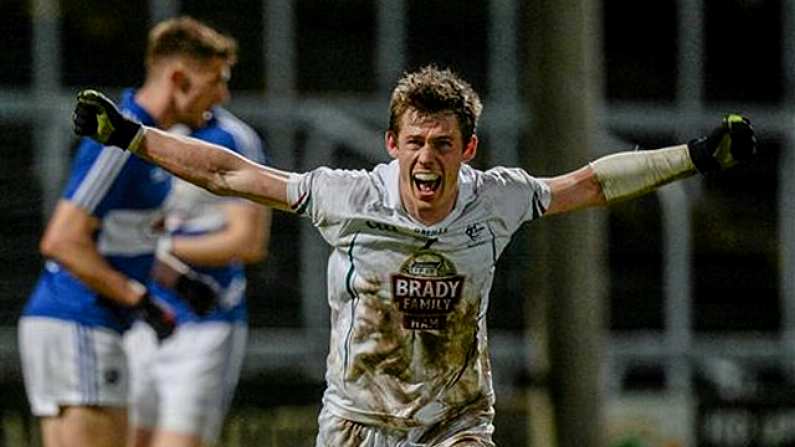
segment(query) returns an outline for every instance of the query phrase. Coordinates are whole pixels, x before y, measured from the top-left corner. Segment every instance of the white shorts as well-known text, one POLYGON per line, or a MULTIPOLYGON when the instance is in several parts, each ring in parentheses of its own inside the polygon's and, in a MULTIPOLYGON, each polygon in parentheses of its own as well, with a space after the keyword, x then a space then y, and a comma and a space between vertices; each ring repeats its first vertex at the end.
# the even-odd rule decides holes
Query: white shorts
POLYGON ((427 427, 419 427, 408 430, 401 430, 359 423, 333 415, 324 406, 318 418, 319 430, 315 447, 484 447, 494 447, 492 436, 494 429, 493 423, 494 411, 490 406, 477 405, 470 408, 462 408, 460 412, 448 419, 427 427))
POLYGON ((121 335, 109 329, 82 325, 76 322, 44 317, 21 317, 18 326, 18 342, 25 387, 32 413, 36 416, 57 416, 62 406, 96 406, 123 407, 127 406, 128 373, 121 335))
POLYGON ((208 444, 214 443, 219 435, 239 378, 247 340, 247 328, 244 323, 206 322, 181 324, 174 333, 158 345, 154 332, 144 323, 138 321, 125 336, 124 344, 127 352, 131 373, 130 389, 131 401, 129 410, 131 426, 198 435, 208 444))

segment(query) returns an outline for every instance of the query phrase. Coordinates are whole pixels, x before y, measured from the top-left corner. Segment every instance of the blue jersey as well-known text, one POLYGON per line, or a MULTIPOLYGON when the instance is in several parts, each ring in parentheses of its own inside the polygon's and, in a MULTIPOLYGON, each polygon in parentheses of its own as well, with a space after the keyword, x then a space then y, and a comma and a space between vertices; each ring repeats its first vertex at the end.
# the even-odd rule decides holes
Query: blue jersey
MULTIPOLYGON (((210 267, 190 266, 194 271, 212 279, 221 291, 218 303, 208 315, 200 317, 191 311, 186 302, 177 296, 173 291, 158 284, 154 280, 149 286, 150 290, 155 296, 168 304, 174 311, 178 323, 193 321, 244 321, 247 317, 245 294, 246 279, 244 265, 238 261, 221 267, 210 267)), ((173 235, 196 236, 220 230, 226 225, 226 218, 222 206, 227 203, 246 199, 217 196, 175 177, 174 186, 165 206, 167 214, 166 226, 173 235)), ((212 117, 204 127, 193 132, 190 136, 226 147, 251 160, 260 163, 268 163, 260 138, 254 130, 229 112, 221 108, 214 108, 212 117)))
MULTIPOLYGON (((93 140, 85 138, 79 144, 63 197, 101 221, 101 226, 94 236, 98 251, 112 266, 129 277, 145 284, 152 266, 154 249, 163 218, 162 205, 171 188, 171 175, 158 167, 119 149, 105 149, 93 140)), ((120 332, 128 328, 133 316, 130 309, 98 295, 57 262, 48 260, 23 312, 23 316, 43 316, 75 321, 86 325, 107 327, 120 332)), ((134 99, 134 91, 124 91, 121 107, 124 113, 146 125, 155 126, 154 119, 134 99)))

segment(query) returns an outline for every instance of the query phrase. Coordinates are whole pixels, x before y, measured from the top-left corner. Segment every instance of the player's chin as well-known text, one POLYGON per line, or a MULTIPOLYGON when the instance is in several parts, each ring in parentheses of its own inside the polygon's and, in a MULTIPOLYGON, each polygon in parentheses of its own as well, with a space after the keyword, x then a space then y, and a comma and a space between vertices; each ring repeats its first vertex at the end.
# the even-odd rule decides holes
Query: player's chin
POLYGON ((440 192, 440 188, 433 191, 425 191, 415 187, 413 192, 414 194, 414 199, 418 202, 430 206, 435 202, 436 202, 441 195, 440 192))

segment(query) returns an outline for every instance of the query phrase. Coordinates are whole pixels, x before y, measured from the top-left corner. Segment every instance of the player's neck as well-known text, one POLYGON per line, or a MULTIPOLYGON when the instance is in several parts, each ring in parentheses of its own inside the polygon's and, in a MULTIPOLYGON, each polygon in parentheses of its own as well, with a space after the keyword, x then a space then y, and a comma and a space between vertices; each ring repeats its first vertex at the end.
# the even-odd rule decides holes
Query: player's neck
POLYGON ((173 117, 171 95, 166 92, 159 86, 151 82, 146 82, 136 93, 135 98, 136 102, 147 111, 161 129, 167 129, 175 124, 173 117))
POLYGON ((412 218, 426 226, 432 226, 442 221, 451 214, 457 201, 458 191, 447 201, 432 205, 424 204, 401 192, 401 200, 403 208, 412 218))

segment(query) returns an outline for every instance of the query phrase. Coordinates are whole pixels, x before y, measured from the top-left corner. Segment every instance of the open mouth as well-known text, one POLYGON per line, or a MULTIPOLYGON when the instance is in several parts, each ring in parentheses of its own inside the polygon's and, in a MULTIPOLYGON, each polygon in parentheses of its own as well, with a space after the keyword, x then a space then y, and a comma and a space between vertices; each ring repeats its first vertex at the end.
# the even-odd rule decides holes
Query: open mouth
POLYGON ((413 173, 412 179, 417 190, 423 195, 436 193, 442 182, 442 178, 439 174, 423 172, 413 173))

